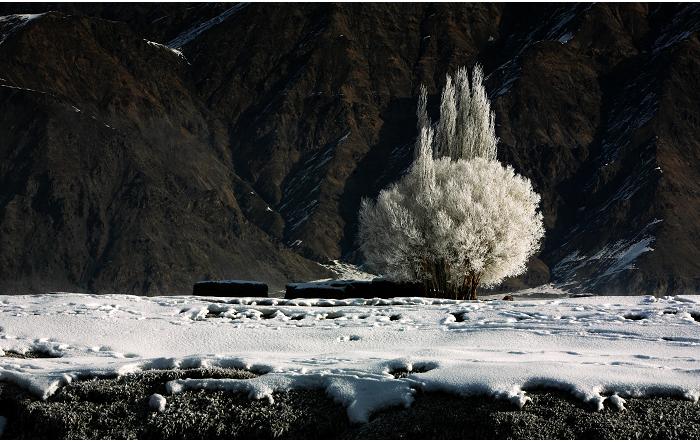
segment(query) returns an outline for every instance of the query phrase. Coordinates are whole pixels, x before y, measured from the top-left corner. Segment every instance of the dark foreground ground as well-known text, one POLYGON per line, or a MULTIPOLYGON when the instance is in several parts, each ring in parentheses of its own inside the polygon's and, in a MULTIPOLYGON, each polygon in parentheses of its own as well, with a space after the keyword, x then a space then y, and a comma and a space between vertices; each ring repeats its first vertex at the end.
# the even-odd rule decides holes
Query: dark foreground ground
POLYGON ((508 403, 484 397, 461 398, 445 394, 419 393, 411 409, 395 408, 376 413, 367 424, 353 425, 348 422, 344 408, 331 400, 321 391, 296 391, 275 394, 275 404, 247 399, 245 395, 220 392, 188 392, 173 396, 165 395, 164 384, 169 380, 184 377, 219 377, 242 378, 256 376, 248 371, 216 369, 152 371, 110 379, 90 380, 74 383, 64 388, 47 401, 36 400, 13 385, 0 383, 0 414, 8 419, 3 438, 41 438, 112 439, 135 438, 360 438, 513 438, 530 439, 591 438, 696 439, 700 437, 700 404, 668 398, 629 399, 626 411, 621 412, 606 408, 603 412, 596 412, 572 398, 553 392, 530 393, 533 401, 520 410, 508 403), (160 392, 167 397, 167 406, 164 412, 154 412, 148 406, 149 395, 160 392))

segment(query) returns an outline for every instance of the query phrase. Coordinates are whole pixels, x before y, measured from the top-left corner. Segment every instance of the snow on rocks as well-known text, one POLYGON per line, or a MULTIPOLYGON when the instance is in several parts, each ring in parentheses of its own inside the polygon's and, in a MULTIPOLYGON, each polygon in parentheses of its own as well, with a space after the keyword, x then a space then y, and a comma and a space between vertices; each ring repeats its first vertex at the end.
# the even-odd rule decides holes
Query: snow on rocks
POLYGON ((174 54, 179 58, 187 62, 187 60, 183 53, 180 50, 155 42, 145 39, 142 40, 149 45, 150 45, 160 49, 166 50, 174 54))
POLYGON ((3 44, 7 37, 30 22, 39 18, 45 14, 41 13, 39 14, 16 14, 0 16, 0 44, 3 44))
POLYGON ((152 394, 149 399, 149 407, 153 410, 157 412, 164 412, 167 402, 165 397, 159 394, 152 394))
POLYGON ((252 379, 185 379, 169 382, 166 391, 170 394, 196 389, 218 389, 245 393, 254 398, 273 400, 276 392, 300 388, 318 388, 347 406, 351 420, 365 421, 372 412, 388 406, 410 405, 415 391, 442 391, 460 395, 490 395, 527 407, 529 389, 546 388, 567 391, 600 409, 607 405, 622 410, 625 396, 671 395, 697 401, 700 396, 700 320, 700 296, 644 296, 535 299, 525 293, 511 301, 499 300, 472 302, 411 297, 387 299, 304 299, 176 297, 139 297, 127 295, 52 294, 0 297, 0 351, 33 353, 50 350, 60 357, 49 358, 0 356, 0 381, 15 383, 41 398, 48 398, 62 386, 79 379, 127 374, 145 370, 214 367, 247 369, 260 375, 252 379))
POLYGON ((615 393, 615 394, 611 395, 608 399, 611 403, 614 406, 620 411, 625 411, 626 409, 624 405, 626 401, 615 393))
POLYGON ((169 42, 168 46, 175 49, 179 49, 211 28, 223 22, 239 11, 248 6, 248 3, 242 2, 234 5, 215 17, 200 23, 188 29, 169 42))
POLYGON ((366 272, 356 265, 336 260, 334 260, 326 264, 319 263, 319 264, 335 273, 336 279, 347 280, 366 281, 370 281, 378 277, 377 276, 366 272))
POLYGON ((273 393, 297 389, 323 389, 333 399, 347 407, 348 417, 352 422, 366 422, 372 411, 390 406, 403 405, 407 407, 411 405, 415 391, 408 383, 378 375, 364 374, 360 375, 340 372, 320 373, 270 373, 253 379, 190 379, 170 381, 165 386, 170 394, 178 394, 185 390, 220 390, 246 393, 252 399, 267 399, 270 403, 274 402, 273 393))

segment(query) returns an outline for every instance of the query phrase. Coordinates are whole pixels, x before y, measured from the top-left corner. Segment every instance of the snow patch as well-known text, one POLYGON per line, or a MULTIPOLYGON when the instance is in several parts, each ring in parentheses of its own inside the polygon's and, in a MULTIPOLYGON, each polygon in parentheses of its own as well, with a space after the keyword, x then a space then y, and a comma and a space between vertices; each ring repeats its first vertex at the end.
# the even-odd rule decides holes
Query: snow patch
POLYGON ((278 209, 287 223, 286 231, 292 233, 306 223, 319 204, 320 187, 326 170, 330 162, 334 157, 337 148, 349 138, 351 132, 349 130, 336 140, 328 143, 320 149, 316 151, 295 167, 295 171, 290 175, 283 189, 283 202, 278 209))
POLYGON ((21 28, 30 22, 44 15, 44 12, 39 14, 15 14, 3 16, 0 16, 0 45, 5 41, 7 37, 21 28))
POLYGON ((700 6, 696 3, 689 3, 677 12, 673 19, 662 32, 653 44, 653 54, 656 55, 664 50, 690 38, 695 33, 700 31, 700 20, 697 19, 700 14, 700 6))
POLYGON ((573 37, 573 33, 569 32, 565 33, 565 34, 558 38, 558 41, 563 44, 565 44, 569 42, 573 37))
POLYGON ((514 56, 500 66, 492 73, 486 77, 487 81, 494 74, 500 81, 500 86, 489 95, 494 98, 505 94, 509 92, 514 84, 520 77, 521 68, 520 61, 522 55, 534 45, 544 40, 551 40, 558 41, 563 44, 567 43, 573 38, 574 34, 571 30, 576 18, 591 8, 591 4, 585 5, 573 6, 568 5, 560 7, 549 17, 527 34, 515 43, 516 47, 514 51, 514 56))
POLYGON ((625 411, 626 409, 624 404, 626 403, 625 399, 622 398, 616 394, 612 394, 608 399, 611 403, 614 406, 620 411, 625 411))
POLYGON ((162 395, 158 394, 152 394, 149 399, 149 407, 153 410, 157 412, 163 412, 165 409, 167 401, 162 395))
POLYGON ((651 234, 653 227, 663 221, 655 218, 630 239, 619 239, 612 243, 606 244, 591 256, 587 256, 576 250, 563 258, 552 268, 552 273, 558 281, 577 281, 577 272, 588 268, 592 269, 593 278, 585 282, 593 286, 604 279, 624 271, 636 270, 635 261, 642 255, 655 250, 651 246, 656 240, 655 236, 651 234))
MULTIPOLYGON (((26 359, 0 357, 0 381, 14 383, 41 398, 48 398, 63 386, 80 379, 128 374, 146 370, 215 367, 246 369, 261 375, 252 379, 181 379, 166 384, 168 395, 196 389, 237 391, 254 398, 273 401, 277 392, 293 389, 320 389, 347 407, 349 417, 356 422, 366 421, 374 411, 395 405, 410 406, 416 391, 442 391, 465 396, 488 395, 527 407, 528 391, 541 387, 567 391, 601 409, 607 404, 622 410, 623 398, 656 395, 674 395, 696 401, 700 395, 700 338, 700 323, 691 318, 698 310, 700 295, 658 297, 637 296, 562 298, 557 299, 473 302, 425 298, 361 299, 303 299, 175 297, 137 297, 128 295, 46 294, 0 297, 0 349, 30 348, 38 343, 61 351, 60 359, 26 359)), ((620 259, 631 253, 626 247, 620 259)))
POLYGON ((3 87, 11 89, 22 90, 26 91, 35 92, 43 94, 46 94, 46 92, 29 88, 19 87, 20 86, 15 86, 4 84, 0 84, 0 87, 3 87))
POLYGON ((599 277, 603 278, 625 270, 632 270, 637 268, 633 263, 641 254, 655 250, 649 246, 656 240, 653 236, 649 236, 629 245, 624 243, 622 244, 623 250, 618 249, 612 252, 610 257, 615 259, 611 266, 599 277))
POLYGON ((166 50, 174 54, 185 61, 187 61, 186 57, 184 55, 181 51, 159 43, 147 40, 148 39, 143 39, 147 44, 153 46, 157 48, 166 50))
POLYGON ((336 279, 347 280, 370 281, 378 277, 376 275, 365 272, 358 266, 337 260, 333 260, 328 264, 323 264, 319 263, 319 265, 328 269, 335 273, 336 279))
POLYGON ((249 3, 240 2, 233 6, 222 13, 210 19, 192 27, 179 35, 168 43, 167 46, 178 50, 211 28, 223 22, 236 13, 248 6, 249 3))
MULTIPOLYGON (((546 296, 568 297, 574 295, 570 291, 560 286, 549 283, 551 284, 545 284, 537 287, 522 289, 509 294, 517 299, 533 297, 546 296)), ((492 295, 500 300, 504 294, 492 295)))
POLYGON ((272 373, 250 379, 190 379, 170 381, 166 385, 166 390, 171 394, 177 394, 187 390, 220 390, 246 393, 250 399, 265 399, 274 404, 273 393, 294 390, 324 390, 332 398, 346 407, 349 419, 353 422, 367 422, 371 413, 390 406, 403 405, 407 407, 411 405, 415 391, 407 382, 389 379, 382 375, 375 375, 363 373, 354 374, 340 373, 320 373, 314 374, 292 373, 272 373))
POLYGON ((36 14, 16 14, 5 16, 0 17, 0 22, 6 21, 10 21, 13 19, 18 19, 26 22, 34 20, 46 14, 44 13, 40 13, 36 14))

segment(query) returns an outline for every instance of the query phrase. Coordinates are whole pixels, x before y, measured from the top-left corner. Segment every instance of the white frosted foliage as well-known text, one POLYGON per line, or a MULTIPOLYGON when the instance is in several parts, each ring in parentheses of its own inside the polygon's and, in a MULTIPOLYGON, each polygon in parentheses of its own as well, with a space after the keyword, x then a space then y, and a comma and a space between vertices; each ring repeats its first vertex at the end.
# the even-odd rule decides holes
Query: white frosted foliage
POLYGON ((454 86, 451 78, 448 74, 446 78, 446 83, 441 96, 440 115, 440 119, 437 124, 434 152, 436 156, 450 156, 454 149, 457 118, 457 105, 454 86))
MULTIPOLYGON (((498 138, 495 133, 495 114, 492 110, 483 81, 483 72, 480 66, 476 65, 472 72, 471 83, 466 67, 459 68, 453 77, 447 74, 445 86, 441 94, 440 111, 440 118, 435 129, 435 141, 433 148, 435 158, 448 157, 455 159, 469 159, 479 157, 491 160, 496 160, 498 138)), ((421 87, 417 112, 419 128, 431 125, 427 114, 427 101, 425 89, 421 87)))
POLYGON ((417 127, 419 131, 424 127, 428 127, 431 125, 430 120, 427 113, 427 90, 425 86, 421 84, 420 89, 416 115, 417 115, 417 127))
POLYGON ((542 215, 538 210, 540 198, 527 179, 515 173, 511 167, 481 158, 452 161, 447 158, 433 160, 429 157, 419 156, 408 174, 389 188, 380 193, 376 202, 364 200, 360 213, 360 240, 368 265, 383 275, 392 279, 418 281, 432 278, 435 263, 441 263, 448 289, 464 294, 471 286, 470 278, 476 278, 480 285, 488 286, 523 272, 528 259, 536 249, 543 235, 542 215))
POLYGON ((544 233, 542 215, 539 209, 540 197, 533 189, 529 180, 515 173, 512 167, 503 165, 496 160, 495 118, 483 85, 483 74, 480 67, 475 66, 470 84, 467 69, 460 68, 453 79, 448 75, 441 97, 440 118, 434 130, 427 116, 427 93, 422 86, 417 111, 419 127, 413 165, 405 176, 380 193, 376 201, 363 200, 359 216, 359 241, 367 263, 372 270, 394 280, 424 282, 432 294, 460 298, 476 296, 476 286, 493 286, 505 278, 524 273, 527 260, 538 248, 544 233))

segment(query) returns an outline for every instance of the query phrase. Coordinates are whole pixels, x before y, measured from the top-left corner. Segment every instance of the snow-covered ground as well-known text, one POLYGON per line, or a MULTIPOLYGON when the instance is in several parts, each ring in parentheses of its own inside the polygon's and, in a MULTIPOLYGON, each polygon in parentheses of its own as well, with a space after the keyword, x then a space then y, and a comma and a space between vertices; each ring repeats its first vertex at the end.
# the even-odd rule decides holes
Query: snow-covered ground
POLYGON ((0 356, 0 380, 17 383, 45 399, 62 385, 87 376, 131 373, 140 370, 209 366, 240 367, 267 374, 248 380, 177 380, 166 385, 172 395, 187 389, 222 389, 248 392, 251 397, 274 400, 274 392, 290 388, 321 388, 347 407, 351 420, 365 421, 373 410, 397 404, 410 405, 416 389, 448 391, 460 394, 489 394, 526 405, 528 389, 547 387, 569 391, 586 401, 623 408, 623 397, 662 394, 681 396, 698 401, 700 388, 700 296, 668 297, 597 297, 510 301, 463 302, 417 298, 334 300, 239 299, 182 297, 142 297, 120 295, 45 294, 0 297, 0 347, 9 354, 29 352, 48 353, 61 357, 24 359, 0 356), (413 371, 407 378, 395 379, 391 373, 397 370, 413 371))

